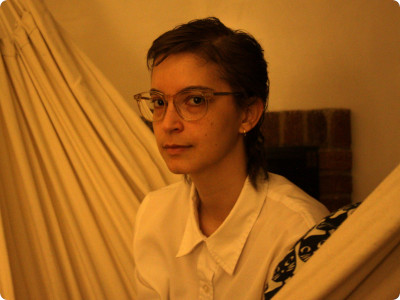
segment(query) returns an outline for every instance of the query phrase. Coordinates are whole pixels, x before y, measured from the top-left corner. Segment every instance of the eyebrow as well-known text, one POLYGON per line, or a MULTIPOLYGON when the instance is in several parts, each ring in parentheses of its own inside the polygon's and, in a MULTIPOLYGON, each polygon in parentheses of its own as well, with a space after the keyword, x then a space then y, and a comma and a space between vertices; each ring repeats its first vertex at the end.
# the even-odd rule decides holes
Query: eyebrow
MULTIPOLYGON (((192 90, 213 90, 212 88, 204 86, 198 85, 194 86, 189 86, 184 88, 177 92, 179 93, 192 90)), ((154 88, 153 88, 149 90, 151 91, 158 92, 164 94, 162 91, 154 88)))

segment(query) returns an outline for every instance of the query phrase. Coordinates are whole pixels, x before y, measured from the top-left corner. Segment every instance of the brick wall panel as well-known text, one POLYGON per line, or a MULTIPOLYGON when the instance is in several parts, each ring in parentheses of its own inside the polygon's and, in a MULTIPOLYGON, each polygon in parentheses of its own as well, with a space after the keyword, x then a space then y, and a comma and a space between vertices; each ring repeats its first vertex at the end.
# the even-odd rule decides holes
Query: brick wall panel
POLYGON ((288 146, 300 146, 304 144, 303 133, 304 124, 303 123, 303 113, 300 111, 289 111, 284 113, 283 141, 283 145, 288 146))
POLYGON ((312 110, 307 113, 307 145, 312 146, 325 147, 327 144, 327 123, 325 114, 320 110, 312 110))
POLYGON ((350 116, 350 110, 334 110, 332 113, 330 123, 330 133, 329 131, 330 137, 331 147, 336 148, 350 148, 351 142, 351 132, 350 125, 351 127, 350 116))
POLYGON ((278 112, 266 112, 264 118, 265 118, 263 123, 261 129, 264 135, 265 140, 264 142, 267 147, 269 146, 273 146, 275 147, 279 146, 280 142, 280 115, 282 115, 278 112))
POLYGON ((336 149, 321 149, 319 152, 319 168, 322 170, 351 170, 352 166, 352 154, 350 150, 336 149))

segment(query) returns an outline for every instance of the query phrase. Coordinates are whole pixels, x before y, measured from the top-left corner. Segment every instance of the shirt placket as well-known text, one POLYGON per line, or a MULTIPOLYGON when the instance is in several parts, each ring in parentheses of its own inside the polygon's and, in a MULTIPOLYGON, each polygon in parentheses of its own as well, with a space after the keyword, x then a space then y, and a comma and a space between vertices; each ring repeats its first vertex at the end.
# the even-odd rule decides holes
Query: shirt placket
POLYGON ((214 299, 214 290, 213 279, 215 272, 216 267, 215 263, 209 254, 205 243, 203 243, 201 252, 200 253, 197 264, 198 285, 199 289, 198 294, 200 300, 210 300, 214 299))

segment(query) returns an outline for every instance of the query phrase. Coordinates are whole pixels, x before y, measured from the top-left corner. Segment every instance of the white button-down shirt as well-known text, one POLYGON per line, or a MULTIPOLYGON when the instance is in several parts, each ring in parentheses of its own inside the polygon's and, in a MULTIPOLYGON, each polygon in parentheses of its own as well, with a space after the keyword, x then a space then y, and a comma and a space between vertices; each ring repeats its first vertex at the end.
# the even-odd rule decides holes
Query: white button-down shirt
POLYGON ((138 212, 135 226, 134 257, 136 265, 135 284, 138 299, 262 299, 265 282, 270 279, 278 262, 302 235, 319 220, 328 214, 326 208, 281 176, 270 174, 268 181, 260 183, 256 191, 247 178, 236 203, 229 215, 217 230, 207 238, 199 228, 197 211, 198 199, 195 187, 183 181, 151 193, 145 198, 138 212))

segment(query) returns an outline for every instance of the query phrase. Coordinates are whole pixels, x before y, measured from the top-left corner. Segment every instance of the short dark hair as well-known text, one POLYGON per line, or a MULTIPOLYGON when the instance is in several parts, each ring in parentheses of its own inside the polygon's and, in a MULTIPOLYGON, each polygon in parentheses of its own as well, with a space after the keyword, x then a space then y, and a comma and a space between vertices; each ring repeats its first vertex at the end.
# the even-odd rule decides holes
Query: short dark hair
MULTIPOLYGON (((269 81, 267 67, 262 48, 253 36, 241 30, 233 30, 227 27, 217 18, 211 17, 203 19, 199 19, 180 25, 158 37, 153 43, 147 54, 147 66, 151 70, 171 54, 186 53, 193 53, 219 66, 221 74, 221 78, 227 82, 235 92, 242 92, 245 96, 235 98, 238 107, 245 107, 257 98, 261 99, 266 110, 268 101, 269 89, 269 81)), ((247 160, 247 172, 253 185, 257 187, 256 180, 260 172, 264 173, 265 180, 268 176, 263 134, 261 130, 261 126, 264 118, 264 113, 259 122, 244 138, 247 160)))

